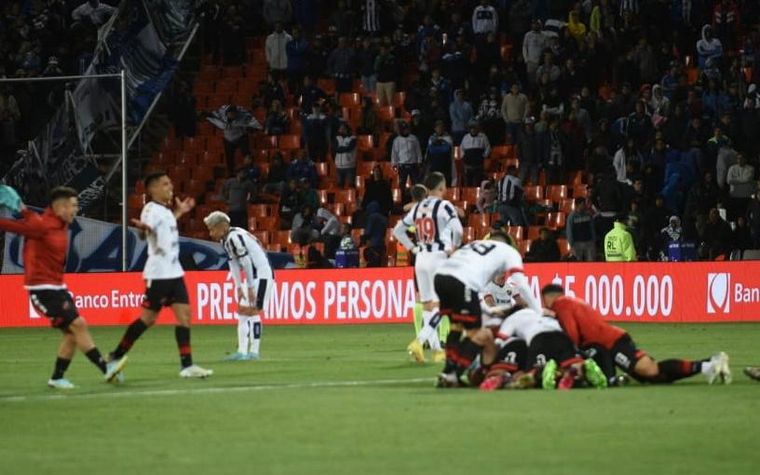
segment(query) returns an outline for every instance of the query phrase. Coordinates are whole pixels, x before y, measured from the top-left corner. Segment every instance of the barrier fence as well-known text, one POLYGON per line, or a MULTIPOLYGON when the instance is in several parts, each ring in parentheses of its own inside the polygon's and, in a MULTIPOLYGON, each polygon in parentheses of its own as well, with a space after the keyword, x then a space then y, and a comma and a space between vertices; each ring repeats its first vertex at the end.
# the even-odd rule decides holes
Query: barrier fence
MULTIPOLYGON (((723 322, 760 321, 760 262, 743 261, 716 263, 569 263, 531 264, 525 267, 533 290, 537 295, 543 285, 554 282, 561 284, 569 294, 586 300, 611 321, 644 322, 723 322)), ((391 268, 316 270, 277 270, 275 276, 277 282, 264 317, 265 325, 293 325, 308 324, 331 325, 411 322, 415 299, 412 267, 391 268)), ((125 325, 132 321, 139 312, 144 286, 140 273, 98 273, 67 274, 66 282, 81 313, 91 325, 125 325)), ((235 304, 233 284, 227 271, 197 271, 187 273, 186 278, 195 324, 210 325, 231 324, 234 319, 235 304)), ((0 280, 0 327, 47 326, 47 321, 34 311, 23 288, 23 275, 1 275, 0 280)), ((172 312, 164 310, 158 324, 173 324, 172 312)))

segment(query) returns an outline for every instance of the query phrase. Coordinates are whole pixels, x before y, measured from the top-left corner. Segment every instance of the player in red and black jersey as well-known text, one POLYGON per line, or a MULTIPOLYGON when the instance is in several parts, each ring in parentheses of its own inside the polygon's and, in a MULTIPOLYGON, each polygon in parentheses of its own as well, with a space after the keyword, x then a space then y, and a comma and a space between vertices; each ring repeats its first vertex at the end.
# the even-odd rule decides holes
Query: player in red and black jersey
POLYGON ((19 234, 25 237, 23 254, 25 267, 25 287, 29 292, 31 302, 36 310, 50 320, 51 326, 63 331, 63 338, 59 347, 53 374, 48 382, 48 386, 58 389, 70 389, 75 386, 63 377, 78 347, 105 376, 106 381, 113 381, 122 370, 124 363, 108 365, 97 348, 91 336, 85 319, 79 315, 74 302, 63 281, 63 276, 68 245, 68 227, 73 221, 79 208, 76 190, 66 187, 57 187, 50 192, 50 205, 40 215, 21 205, 21 220, 0 219, 0 230, 19 234))
POLYGON ((621 328, 611 325, 603 319, 602 315, 585 302, 578 299, 565 296, 563 288, 555 284, 550 284, 541 289, 544 306, 552 310, 563 329, 577 347, 594 358, 605 373, 609 379, 615 377, 615 365, 638 381, 652 383, 669 383, 701 373, 706 376, 710 384, 716 382, 731 383, 731 374, 727 356, 723 351, 709 358, 700 360, 671 359, 658 362, 643 351, 638 349, 629 334, 621 328))

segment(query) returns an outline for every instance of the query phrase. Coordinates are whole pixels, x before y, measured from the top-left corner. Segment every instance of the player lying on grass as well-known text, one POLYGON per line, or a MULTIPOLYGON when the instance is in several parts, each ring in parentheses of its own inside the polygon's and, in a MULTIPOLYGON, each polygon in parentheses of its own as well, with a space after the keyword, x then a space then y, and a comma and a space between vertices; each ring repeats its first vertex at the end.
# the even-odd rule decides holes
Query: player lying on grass
POLYGON ((705 375, 710 384, 717 382, 728 384, 732 381, 728 355, 721 351, 710 358, 699 360, 671 359, 657 362, 643 351, 639 350, 630 336, 626 331, 605 321, 602 316, 587 303, 575 298, 565 296, 562 286, 551 284, 542 288, 542 298, 545 307, 553 311, 557 320, 570 339, 580 350, 590 352, 608 378, 615 378, 615 365, 636 380, 649 383, 669 383, 701 373, 705 375))
POLYGON ((495 361, 497 350, 492 332, 482 326, 482 311, 479 295, 496 276, 508 273, 515 287, 520 294, 525 295, 528 306, 540 313, 541 309, 539 302, 533 297, 522 269, 522 258, 516 250, 507 244, 507 236, 502 233, 493 233, 489 240, 472 242, 462 247, 441 263, 436 272, 434 280, 435 292, 441 299, 440 306, 442 315, 448 315, 451 322, 451 330, 446 341, 446 362, 443 370, 438 379, 438 387, 449 387, 458 385, 460 376, 472 363, 480 353, 482 365, 487 368, 495 361))
POLYGON ((235 284, 238 306, 236 317, 238 321, 238 350, 225 359, 234 361, 245 360, 258 360, 260 356, 260 347, 262 324, 260 314, 267 305, 274 285, 273 273, 266 253, 256 238, 244 229, 230 226, 230 217, 221 211, 214 211, 203 219, 212 239, 220 241, 228 256, 231 275, 235 284), (241 280, 241 269, 246 276, 245 280, 241 280))
POLYGON ((21 220, 0 219, 0 230, 16 233, 25 237, 23 254, 24 260, 24 282, 35 310, 49 319, 52 327, 60 330, 63 335, 58 350, 53 373, 47 385, 57 389, 71 389, 75 386, 63 376, 78 348, 103 373, 106 381, 111 382, 119 376, 127 359, 107 364, 94 342, 84 318, 79 315, 74 300, 64 284, 63 277, 69 241, 68 227, 74 220, 79 208, 77 191, 67 187, 57 187, 50 191, 50 204, 41 215, 30 210, 20 203, 21 220))
POLYGON ((175 338, 179 352, 181 369, 179 375, 183 378, 205 378, 213 374, 213 371, 193 364, 190 336, 191 313, 188 294, 183 277, 184 271, 179 262, 179 238, 177 224, 177 219, 192 209, 196 202, 191 198, 181 200, 174 198, 172 181, 164 172, 149 174, 145 179, 145 188, 151 200, 143 207, 139 220, 132 220, 133 224, 144 233, 148 243, 148 256, 143 273, 146 284, 146 289, 142 314, 130 324, 118 345, 110 356, 112 361, 118 361, 122 359, 141 335, 156 322, 162 307, 171 307, 177 321, 175 329, 175 338), (173 202, 175 207, 171 209, 173 202))

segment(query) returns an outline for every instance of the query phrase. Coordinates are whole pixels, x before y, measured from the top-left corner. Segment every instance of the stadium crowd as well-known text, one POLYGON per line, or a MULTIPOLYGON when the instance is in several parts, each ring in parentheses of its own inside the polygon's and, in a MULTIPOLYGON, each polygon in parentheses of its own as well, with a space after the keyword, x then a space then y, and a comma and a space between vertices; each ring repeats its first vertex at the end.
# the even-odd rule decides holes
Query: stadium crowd
MULTIPOLYGON (((93 0, 6 0, 0 7, 0 78, 27 78, 82 74, 89 65, 97 42, 98 28, 104 24, 116 10, 114 0, 105 1, 93 0)), ((65 85, 61 83, 0 83, 0 175, 4 174, 16 158, 16 151, 22 143, 36 136, 60 103, 65 85)))

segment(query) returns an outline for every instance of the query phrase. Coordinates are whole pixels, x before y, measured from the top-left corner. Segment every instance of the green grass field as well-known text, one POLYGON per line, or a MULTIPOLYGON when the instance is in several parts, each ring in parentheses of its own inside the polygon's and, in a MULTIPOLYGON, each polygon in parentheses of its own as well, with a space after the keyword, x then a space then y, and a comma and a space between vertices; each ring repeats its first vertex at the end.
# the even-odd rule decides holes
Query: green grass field
MULTIPOLYGON (((409 363, 403 350, 412 334, 411 325, 336 327, 271 327, 264 329, 263 361, 227 363, 219 360, 234 347, 234 328, 195 327, 193 334, 195 361, 216 371, 209 380, 180 380, 172 328, 153 328, 132 349, 124 386, 107 386, 83 356, 78 354, 67 375, 79 387, 65 395, 46 388, 59 335, 49 329, 0 330, 0 472, 11 474, 44 473, 78 474, 151 473, 172 474, 367 473, 388 474, 459 473, 582 473, 755 474, 760 470, 760 452, 757 448, 760 416, 760 385, 741 375, 742 366, 760 363, 760 324, 715 325, 628 325, 637 343, 658 358, 708 356, 721 348, 730 353, 735 382, 730 386, 708 386, 701 376, 669 386, 632 386, 607 390, 515 391, 435 390, 432 385, 438 366, 409 363)), ((102 350, 111 350, 123 328, 97 328, 92 331, 102 350)))

